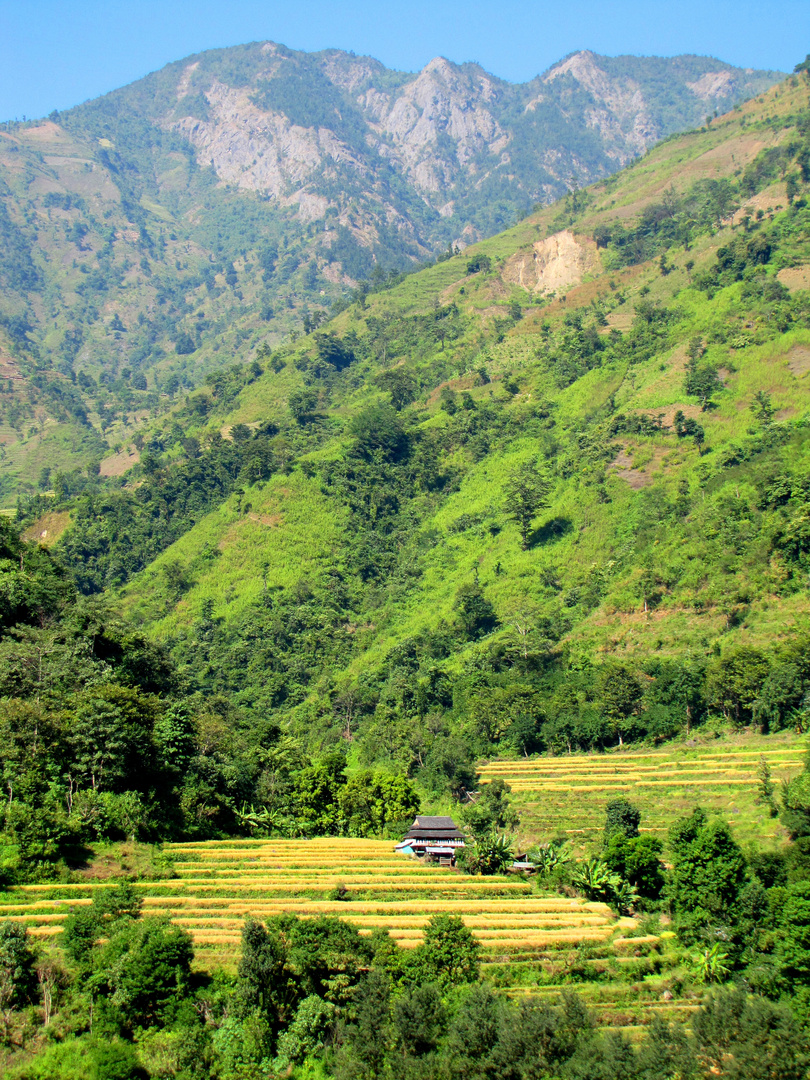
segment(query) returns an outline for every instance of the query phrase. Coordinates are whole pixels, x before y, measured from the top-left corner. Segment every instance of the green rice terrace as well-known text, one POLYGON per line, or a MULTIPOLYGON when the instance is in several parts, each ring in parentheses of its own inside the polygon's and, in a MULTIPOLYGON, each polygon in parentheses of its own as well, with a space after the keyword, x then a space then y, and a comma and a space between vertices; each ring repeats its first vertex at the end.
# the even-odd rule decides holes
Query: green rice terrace
POLYGON ((801 771, 807 740, 792 732, 768 736, 746 735, 690 745, 689 741, 659 749, 627 749, 599 755, 574 754, 489 762, 478 771, 483 784, 499 777, 511 787, 514 805, 520 809, 522 832, 533 839, 565 834, 576 846, 596 840, 604 825, 604 806, 609 799, 625 796, 642 810, 642 831, 658 834, 663 840, 676 817, 689 813, 696 804, 719 812, 733 827, 738 842, 774 845, 784 832, 758 796, 758 768, 764 758, 776 784, 801 771))

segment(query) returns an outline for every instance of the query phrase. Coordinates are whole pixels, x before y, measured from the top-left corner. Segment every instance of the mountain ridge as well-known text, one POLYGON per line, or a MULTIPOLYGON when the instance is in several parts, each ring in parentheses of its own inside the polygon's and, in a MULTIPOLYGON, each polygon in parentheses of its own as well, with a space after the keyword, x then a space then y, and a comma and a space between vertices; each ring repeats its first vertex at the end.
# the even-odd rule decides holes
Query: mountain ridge
POLYGON ((572 186, 609 173, 657 136, 705 119, 708 103, 687 86, 710 74, 722 82, 711 101, 726 102, 772 82, 774 73, 740 73, 720 62, 700 58, 611 60, 581 53, 522 87, 509 84, 473 66, 436 58, 417 74, 390 72, 377 62, 333 50, 305 55, 268 42, 189 57, 108 95, 38 123, 1 127, 0 174, 4 195, 0 224, 0 351, 10 376, 0 389, 0 487, 5 499, 50 483, 42 470, 84 468, 121 453, 143 426, 218 368, 264 341, 272 348, 314 319, 319 321, 361 281, 384 271, 401 271, 514 223, 537 202, 548 202, 572 186), (575 58, 578 72, 616 97, 612 113, 569 70, 575 58))

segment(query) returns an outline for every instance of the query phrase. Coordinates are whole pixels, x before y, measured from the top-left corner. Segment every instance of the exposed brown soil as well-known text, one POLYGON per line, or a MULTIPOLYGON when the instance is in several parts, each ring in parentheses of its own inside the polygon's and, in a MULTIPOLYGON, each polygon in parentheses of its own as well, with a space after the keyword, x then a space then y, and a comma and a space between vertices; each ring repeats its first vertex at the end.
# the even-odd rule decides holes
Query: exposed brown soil
POLYGON ((39 125, 25 130, 25 139, 39 143, 46 142, 53 142, 64 138, 64 133, 58 125, 50 121, 45 121, 39 125))
POLYGON ((279 513, 271 515, 251 513, 248 514, 249 519, 256 522, 272 528, 276 528, 280 526, 283 520, 283 516, 279 513))
MULTIPOLYGON (((476 387, 477 373, 466 373, 464 375, 448 379, 437 385, 426 398, 427 404, 432 404, 440 400, 442 390, 446 388, 450 388, 457 392, 468 390, 472 390, 476 387)), ((500 376, 496 374, 491 376, 491 382, 497 382, 500 376)))
POLYGON ((111 854, 104 854, 95 858, 91 863, 79 870, 81 877, 86 880, 101 881, 120 876, 126 870, 130 869, 128 861, 111 854))
POLYGON ((784 207, 787 202, 785 183, 779 183, 771 186, 748 199, 735 214, 735 221, 739 222, 745 214, 754 214, 761 209, 765 213, 772 211, 778 206, 784 207))
POLYGON ((634 490, 642 489, 652 483, 654 474, 658 469, 667 451, 660 447, 654 453, 652 458, 642 468, 633 468, 634 458, 625 450, 619 451, 613 461, 608 465, 608 469, 612 471, 623 480, 634 490))
POLYGON ((106 477, 116 477, 122 475, 139 462, 140 456, 137 450, 130 452, 124 450, 119 453, 112 455, 102 460, 100 468, 100 475, 106 477))
POLYGON ((791 291, 804 290, 810 289, 810 264, 803 264, 803 265, 782 269, 777 275, 778 280, 787 288, 791 291))
POLYGON ((36 541, 43 546, 48 547, 59 539, 69 524, 70 516, 67 511, 47 513, 41 517, 22 534, 24 539, 30 541, 36 541))
POLYGON ((505 280, 536 293, 565 291, 580 283, 584 276, 600 268, 600 261, 595 242, 590 237, 576 236, 567 228, 542 240, 535 242, 529 252, 519 252, 507 260, 502 273, 505 280))
POLYGON ((798 378, 803 377, 810 369, 810 347, 806 346, 796 345, 787 352, 788 367, 792 374, 798 378))
POLYGON ((608 325, 601 330, 605 334, 609 334, 611 330, 615 329, 623 332, 629 330, 632 325, 634 316, 634 309, 629 305, 625 304, 611 312, 607 317, 608 325))
POLYGON ((656 417, 661 416, 663 419, 663 425, 671 427, 674 425, 674 419, 676 412, 681 411, 688 418, 697 419, 701 414, 701 410, 700 406, 692 404, 676 403, 665 407, 656 409, 637 409, 633 411, 636 413, 656 417))

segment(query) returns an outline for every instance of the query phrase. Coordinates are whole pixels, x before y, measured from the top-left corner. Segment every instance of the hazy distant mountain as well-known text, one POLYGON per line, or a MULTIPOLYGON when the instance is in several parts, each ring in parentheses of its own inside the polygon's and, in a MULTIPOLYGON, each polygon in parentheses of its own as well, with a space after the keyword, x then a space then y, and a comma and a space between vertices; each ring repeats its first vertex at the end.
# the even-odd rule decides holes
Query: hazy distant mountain
POLYGON ((514 86, 471 64, 457 65, 438 57, 417 74, 391 71, 375 60, 332 50, 306 55, 269 42, 190 56, 115 92, 39 123, 0 125, 0 436, 6 447, 0 462, 0 492, 56 461, 60 466, 107 453, 105 443, 126 442, 140 418, 261 340, 274 344, 302 325, 302 316, 324 309, 375 268, 401 269, 445 250, 495 233, 565 191, 615 171, 656 141, 768 87, 779 74, 737 69, 711 58, 608 58, 577 52, 529 83, 514 86))
MULTIPOLYGON (((777 80, 778 73, 736 69, 711 58, 603 58, 589 52, 575 53, 527 84, 512 85, 489 74, 476 64, 456 65, 438 56, 416 75, 388 70, 376 60, 332 50, 307 55, 270 42, 204 53, 189 58, 68 114, 68 125, 106 131, 116 145, 121 117, 141 118, 193 145, 198 164, 212 166, 220 180, 295 209, 300 220, 344 225, 361 248, 401 257, 403 244, 432 249, 450 239, 477 237, 497 230, 538 202, 548 202, 568 189, 612 172, 668 134, 703 123, 707 115, 761 91, 777 80)), ((328 237, 320 245, 325 251, 333 245, 328 237)))

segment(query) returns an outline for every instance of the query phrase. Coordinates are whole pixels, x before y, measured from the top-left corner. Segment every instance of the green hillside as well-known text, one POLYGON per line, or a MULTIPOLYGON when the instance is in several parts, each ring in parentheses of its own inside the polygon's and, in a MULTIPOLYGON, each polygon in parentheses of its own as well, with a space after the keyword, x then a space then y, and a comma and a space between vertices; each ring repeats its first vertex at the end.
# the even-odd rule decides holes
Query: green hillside
POLYGON ((61 545, 91 592, 146 567, 124 590, 126 610, 174 653, 181 670, 203 693, 222 692, 248 714, 279 716, 303 739, 341 744, 348 709, 352 756, 417 770, 432 741, 460 735, 472 754, 573 743, 583 750, 643 736, 667 737, 703 721, 789 726, 804 706, 806 418, 810 321, 807 290, 806 86, 795 79, 700 131, 669 140, 618 177, 574 195, 492 240, 354 304, 322 330, 259 360, 265 373, 234 372, 231 388, 193 396, 153 438, 163 449, 135 484, 88 490, 61 545), (563 283, 554 293, 526 289, 526 265, 533 273, 560 237, 548 274, 563 283), (529 510, 524 545, 507 493, 522 479, 529 510), (153 560, 162 543, 197 519, 198 523, 153 560))
MULTIPOLYGON (((422 796, 439 805, 474 788, 481 758, 599 750, 755 727, 763 733, 807 728, 807 373, 810 352, 807 80, 801 75, 695 132, 667 140, 630 169, 527 218, 512 230, 385 288, 361 291, 326 325, 275 351, 263 344, 144 428, 140 461, 115 476, 58 472, 52 493, 21 502, 18 517, 36 569, 29 580, 20 541, 6 537, 9 583, 0 693, 46 710, 55 740, 47 775, 32 788, 33 806, 77 771, 96 789, 95 751, 86 745, 73 767, 61 760, 77 693, 87 724, 153 732, 152 765, 130 776, 134 743, 120 742, 107 815, 134 814, 143 835, 206 838, 245 827, 245 814, 259 813, 293 834, 304 818, 326 832, 340 831, 353 798, 350 776, 389 792, 392 808, 361 831, 400 820, 422 796), (324 811, 308 804, 312 755, 329 795, 324 811)), ((66 838, 45 847, 58 859, 66 838)))
MULTIPOLYGON (((284 343, 248 333, 258 270, 243 266, 244 311, 218 310, 238 363, 213 364, 202 386, 156 400, 104 468, 72 469, 78 444, 51 459, 45 427, 38 433, 51 490, 23 496, 0 529, 0 1071, 16 1079, 375 1080, 379 1077, 570 1080, 808 1080, 810 999, 810 601, 810 56, 791 78, 696 130, 667 139, 629 167, 526 217, 511 229, 416 272, 354 289, 325 322, 284 343), (464 835, 439 820, 445 844, 421 858, 394 847, 418 814, 452 815, 464 835)), ((337 100, 326 93, 310 107, 331 119, 337 100)), ((287 85, 275 103, 300 108, 287 85)))

